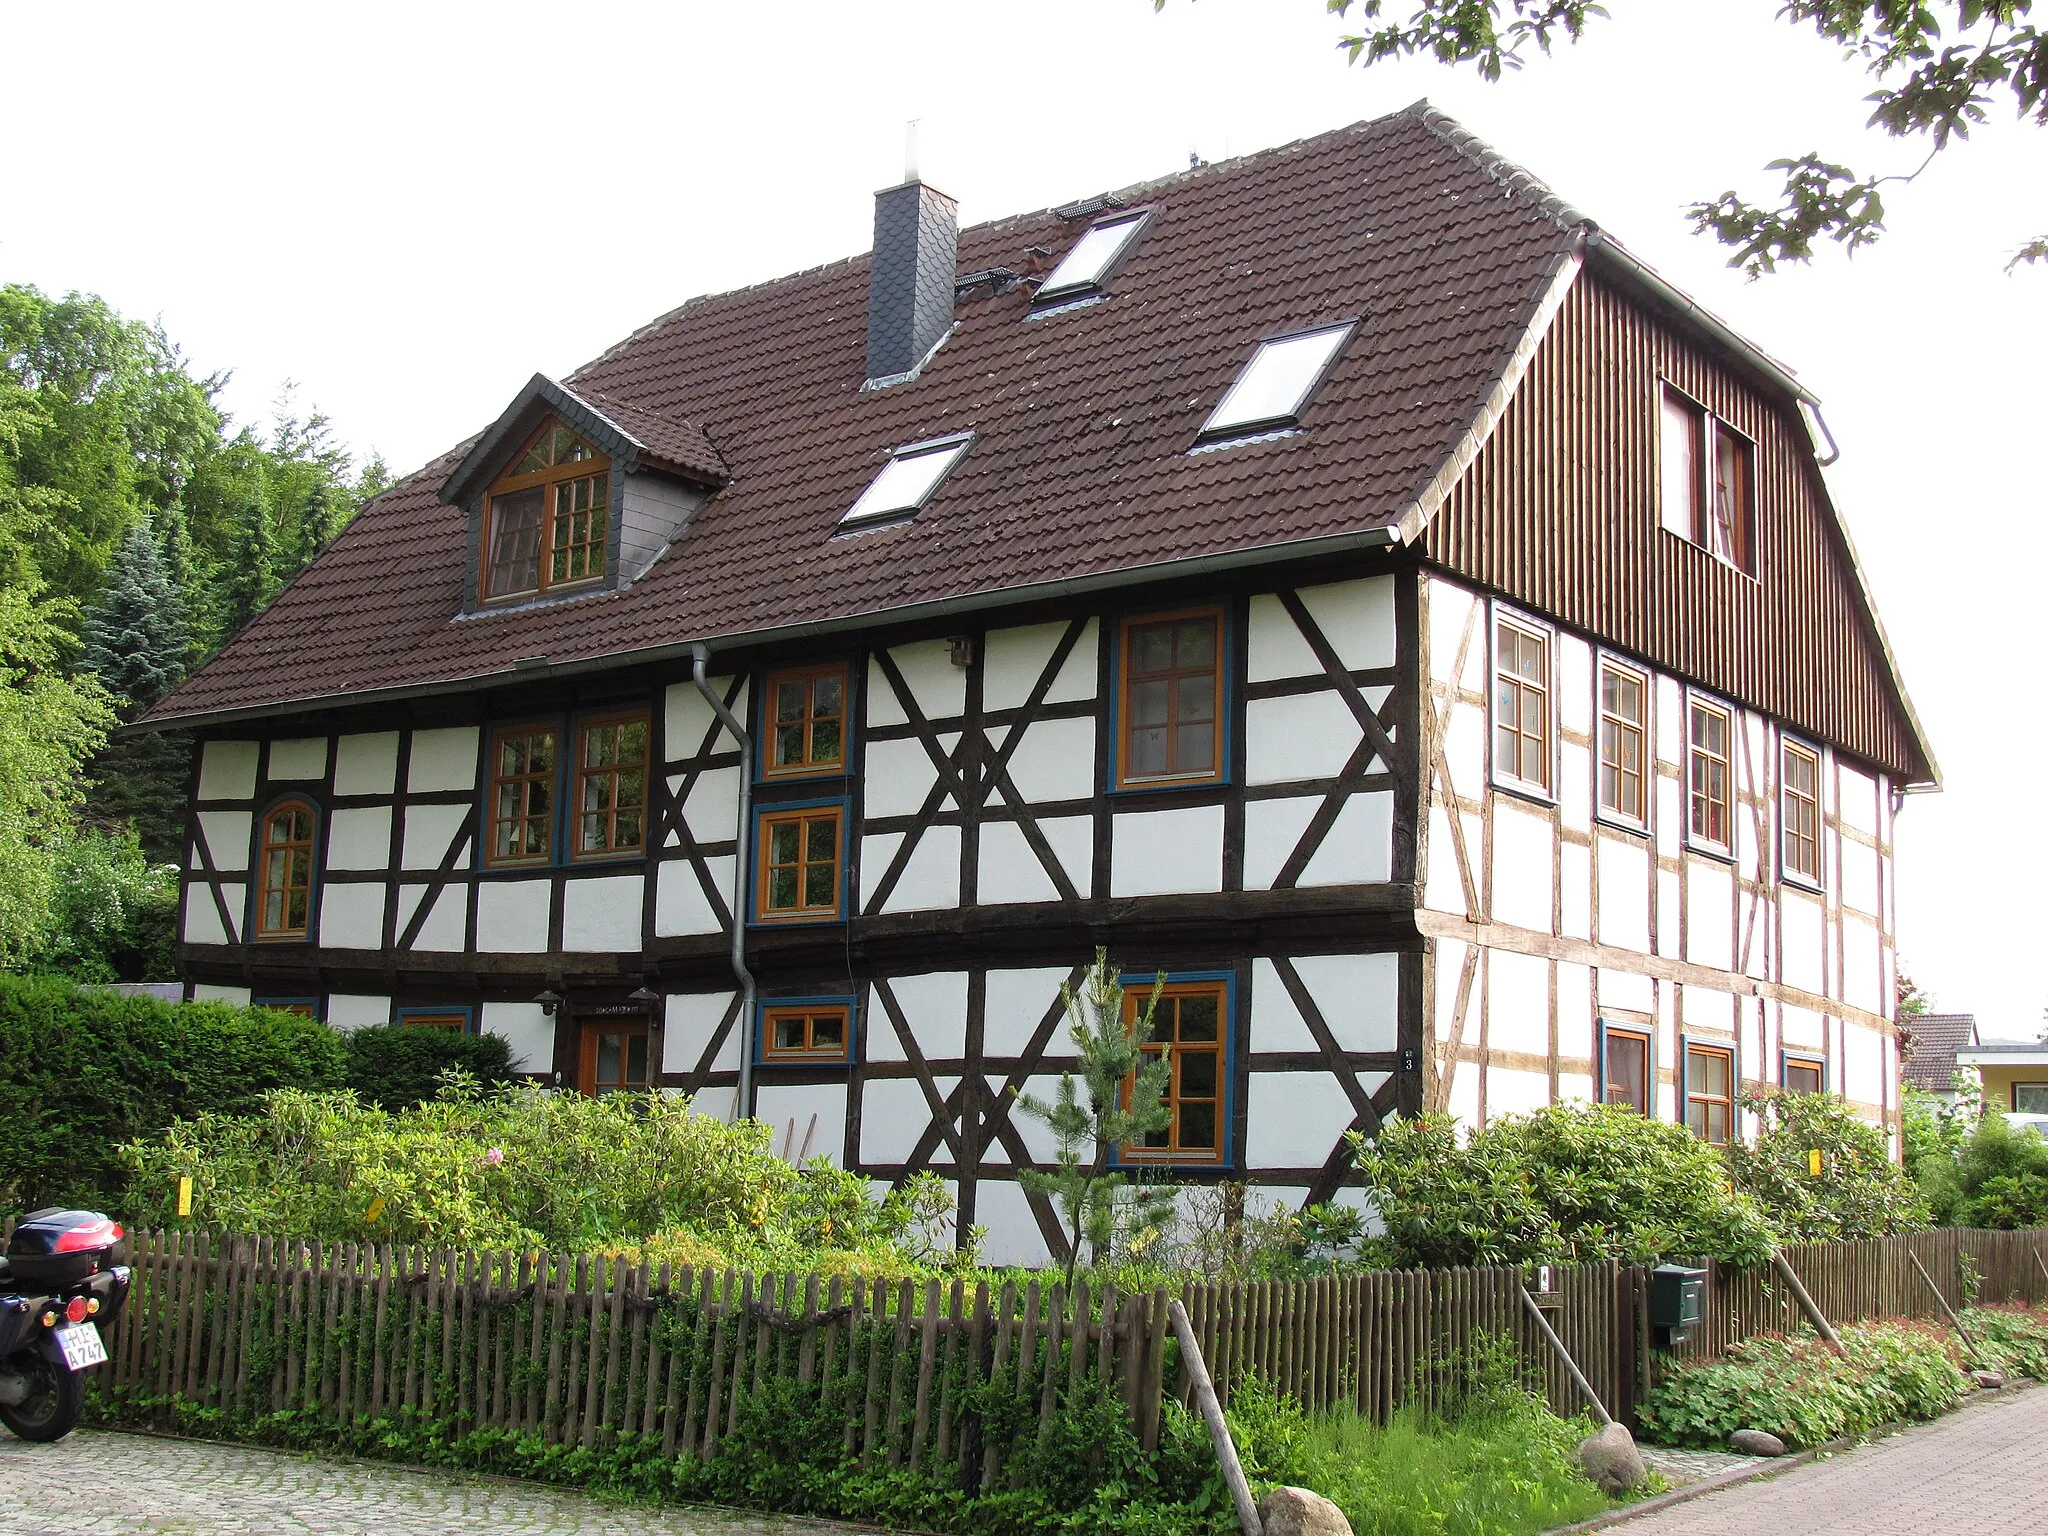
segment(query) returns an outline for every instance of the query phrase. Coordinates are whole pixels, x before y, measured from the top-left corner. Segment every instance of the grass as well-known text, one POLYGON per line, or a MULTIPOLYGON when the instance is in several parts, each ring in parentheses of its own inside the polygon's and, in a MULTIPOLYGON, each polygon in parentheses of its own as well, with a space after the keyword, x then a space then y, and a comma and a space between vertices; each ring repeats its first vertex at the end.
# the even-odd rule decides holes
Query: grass
POLYGON ((1346 1406, 1310 1420, 1300 1454, 1305 1483, 1340 1505, 1358 1536, 1526 1536, 1600 1514, 1610 1507, 1608 1498, 1579 1472, 1576 1445, 1595 1427, 1585 1420, 1560 1420, 1539 1401, 1520 1393, 1495 1393, 1472 1403, 1454 1417, 1434 1417, 1404 1408, 1383 1428, 1346 1406))

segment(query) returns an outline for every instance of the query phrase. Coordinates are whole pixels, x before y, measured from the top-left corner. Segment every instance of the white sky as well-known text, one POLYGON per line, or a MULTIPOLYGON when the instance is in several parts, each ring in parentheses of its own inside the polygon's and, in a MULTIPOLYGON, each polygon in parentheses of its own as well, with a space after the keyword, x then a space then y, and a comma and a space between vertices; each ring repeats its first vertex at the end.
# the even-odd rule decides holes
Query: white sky
POLYGON ((2037 692, 2045 480, 2037 463, 2048 404, 2048 271, 2001 273, 2012 249, 2048 228, 2048 133, 1998 122, 1888 199, 1895 231, 1875 250, 1747 284, 1684 225, 1683 205, 1732 185, 1767 195, 1765 160, 1812 149, 1859 166, 1910 169, 1918 153, 1863 132, 1865 79, 1830 48, 1773 20, 1778 0, 1616 0, 1585 42, 1498 85, 1430 65, 1349 69, 1319 0, 1105 0, 1041 0, 1027 8, 903 0, 798 7, 691 0, 644 4, 53 5, 0 0, 11 161, 0 194, 0 280, 98 292, 129 315, 160 318, 200 370, 234 369, 227 408, 259 422, 285 378, 352 443, 408 471, 488 421, 534 370, 560 375, 686 297, 768 279, 867 248, 874 190, 900 179, 904 121, 922 119, 923 169, 975 223, 1261 148, 1397 109, 1425 94, 1556 189, 1811 383, 1845 452, 1831 475, 1946 777, 1947 793, 1911 802, 1900 823, 1902 955, 1941 1008, 1976 1012, 1988 1036, 2032 1038, 2048 998, 2036 945, 2048 940, 2044 819, 2032 782, 2046 742, 2037 692))

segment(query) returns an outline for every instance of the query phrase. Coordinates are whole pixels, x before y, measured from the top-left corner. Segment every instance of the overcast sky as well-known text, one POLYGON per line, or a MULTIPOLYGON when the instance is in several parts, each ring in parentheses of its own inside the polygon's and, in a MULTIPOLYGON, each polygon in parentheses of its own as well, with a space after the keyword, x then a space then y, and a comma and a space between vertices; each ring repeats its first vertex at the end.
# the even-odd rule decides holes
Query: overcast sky
POLYGON ((0 191, 0 280, 98 292, 129 315, 160 319, 201 371, 233 369, 225 403, 238 419, 261 421, 287 378, 352 447, 408 471, 488 422, 533 371, 559 376, 686 297, 777 277, 867 248, 874 190, 901 178, 904 121, 921 119, 924 172, 978 222, 1290 141, 1431 97, 1800 374, 1820 396, 1845 456, 1830 475, 1946 779, 1946 793, 1913 801, 1900 821, 1901 947, 1908 968, 1944 1009, 1976 1012, 1989 1036, 2032 1038, 2048 1003, 2042 719, 2043 424, 2048 412, 2048 269, 2003 275, 2011 251, 2048 228, 2048 133, 1998 122, 1888 201, 1895 230, 1877 249, 1748 284, 1684 224, 1683 205, 1732 186, 1767 194, 1766 160, 1813 149, 1860 166, 1907 170, 1919 155, 1864 132, 1866 80, 1833 49, 1774 20, 1779 0, 1615 0, 1585 42, 1498 85, 1431 65, 1349 69, 1318 0, 1049 0, 1021 7, 900 0, 831 5, 641 4, 56 5, 0 0, 10 164, 0 191))

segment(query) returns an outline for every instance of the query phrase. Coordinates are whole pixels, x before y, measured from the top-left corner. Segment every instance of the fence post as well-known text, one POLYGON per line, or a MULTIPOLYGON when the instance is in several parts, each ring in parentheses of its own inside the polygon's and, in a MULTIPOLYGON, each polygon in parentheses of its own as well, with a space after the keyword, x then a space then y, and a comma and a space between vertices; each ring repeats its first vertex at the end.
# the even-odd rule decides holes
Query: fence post
POLYGON ((1210 1433, 1226 1484, 1230 1490, 1244 1536, 1263 1536, 1263 1525, 1239 1459, 1226 1420, 1190 1321, 1179 1299, 1170 1300, 1167 1313, 1180 1345, 1182 1367, 1192 1384, 1195 1397, 1210 1433))

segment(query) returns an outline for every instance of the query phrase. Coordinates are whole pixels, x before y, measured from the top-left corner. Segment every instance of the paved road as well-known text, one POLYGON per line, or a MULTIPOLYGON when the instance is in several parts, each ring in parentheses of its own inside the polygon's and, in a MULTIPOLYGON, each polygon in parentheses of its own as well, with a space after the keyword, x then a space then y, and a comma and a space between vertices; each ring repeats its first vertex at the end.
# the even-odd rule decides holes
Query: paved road
POLYGON ((2048 1441, 2048 1389, 2037 1388, 1985 1399, 1943 1419, 1764 1480, 1739 1485, 1615 1526, 1618 1536, 1918 1536, 1935 1531, 1966 1531, 1978 1536, 2048 1532, 2048 1478, 2044 1478, 2040 1450, 2048 1441))
POLYGON ((620 1507, 542 1486, 247 1448, 84 1430, 53 1446, 29 1445, 0 1431, 0 1536, 414 1536, 451 1536, 486 1532, 508 1536, 851 1536, 852 1527, 697 1509, 620 1507))

